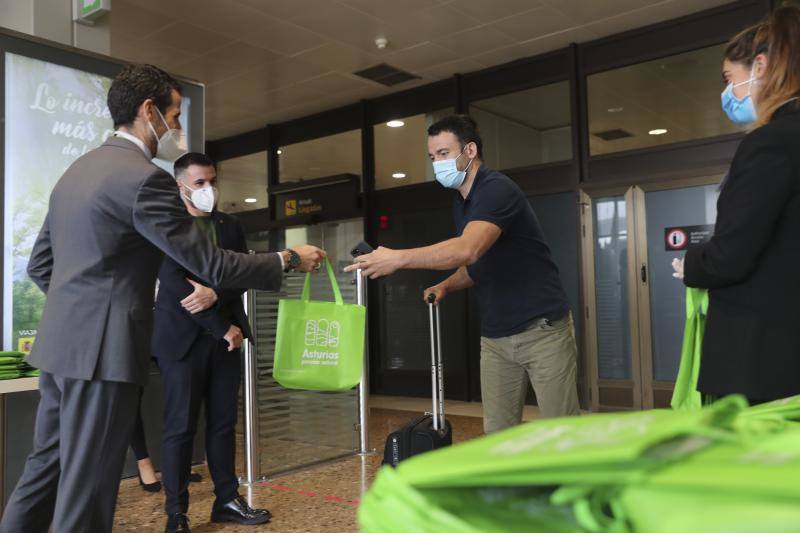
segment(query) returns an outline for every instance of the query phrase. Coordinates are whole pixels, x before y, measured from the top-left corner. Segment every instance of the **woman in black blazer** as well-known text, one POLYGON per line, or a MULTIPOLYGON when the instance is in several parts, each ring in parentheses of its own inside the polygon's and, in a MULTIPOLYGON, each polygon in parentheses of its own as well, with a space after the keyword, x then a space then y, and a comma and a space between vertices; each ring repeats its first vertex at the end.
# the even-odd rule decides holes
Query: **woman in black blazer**
POLYGON ((756 36, 752 71, 748 85, 737 89, 737 100, 746 105, 749 97, 754 102, 756 128, 743 139, 734 157, 728 178, 720 194, 715 234, 710 241, 687 252, 682 266, 686 286, 709 289, 709 305, 698 388, 701 392, 715 396, 740 392, 754 404, 800 393, 800 101, 800 8, 784 6, 775 10, 756 36))

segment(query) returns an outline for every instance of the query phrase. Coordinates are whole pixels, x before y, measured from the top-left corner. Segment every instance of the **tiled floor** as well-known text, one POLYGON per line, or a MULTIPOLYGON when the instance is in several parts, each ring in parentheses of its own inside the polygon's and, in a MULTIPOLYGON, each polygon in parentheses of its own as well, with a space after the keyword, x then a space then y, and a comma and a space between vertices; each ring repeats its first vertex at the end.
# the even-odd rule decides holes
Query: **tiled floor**
MULTIPOLYGON (((359 498, 372 481, 381 461, 384 441, 388 434, 419 414, 418 412, 392 410, 378 407, 387 404, 377 397, 373 403, 370 428, 371 446, 377 448, 380 454, 364 457, 352 457, 267 481, 250 489, 253 505, 268 507, 274 515, 273 521, 266 526, 252 527, 209 523, 209 516, 214 497, 207 469, 201 466, 196 468, 204 477, 202 483, 191 485, 190 525, 194 533, 215 531, 242 532, 259 530, 281 532, 357 532, 356 511, 359 498)), ((165 523, 163 509, 164 493, 150 494, 141 491, 135 479, 122 481, 114 531, 163 531, 165 523)), ((482 419, 475 416, 454 415, 448 417, 452 424, 456 443, 482 435, 482 419)), ((415 409, 417 404, 390 400, 391 408, 415 409)), ((247 496, 248 492, 243 486, 240 493, 247 496)))

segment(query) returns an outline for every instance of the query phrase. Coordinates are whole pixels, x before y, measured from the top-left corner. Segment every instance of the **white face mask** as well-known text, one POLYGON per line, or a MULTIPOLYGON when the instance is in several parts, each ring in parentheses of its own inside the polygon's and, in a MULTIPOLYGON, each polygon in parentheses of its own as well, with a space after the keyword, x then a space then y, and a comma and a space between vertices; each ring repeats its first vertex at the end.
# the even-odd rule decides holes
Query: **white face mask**
POLYGON ((212 212, 216 204, 218 196, 218 192, 216 188, 212 186, 207 186, 197 189, 193 189, 184 183, 183 185, 191 191, 191 197, 182 194, 182 196, 192 203, 198 210, 208 213, 212 212))
POLYGON ((174 129, 170 129, 159 109, 155 108, 167 130, 163 136, 159 138, 152 124, 148 121, 148 125, 151 131, 157 140, 157 149, 155 157, 166 161, 173 162, 183 155, 188 151, 186 136, 184 130, 174 129))

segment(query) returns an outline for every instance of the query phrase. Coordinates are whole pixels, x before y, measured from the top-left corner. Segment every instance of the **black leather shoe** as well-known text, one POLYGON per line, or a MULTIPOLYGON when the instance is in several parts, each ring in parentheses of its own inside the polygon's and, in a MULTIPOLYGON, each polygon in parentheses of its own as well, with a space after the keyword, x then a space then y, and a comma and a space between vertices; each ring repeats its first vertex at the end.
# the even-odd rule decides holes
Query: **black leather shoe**
POLYGON ((139 483, 142 489, 147 492, 156 493, 162 490, 162 485, 160 481, 156 481, 148 484, 143 482, 141 475, 139 475, 139 483))
POLYGON ((165 533, 190 533, 187 516, 183 513, 177 513, 168 516, 167 525, 166 523, 165 533))
POLYGON ((254 525, 267 523, 271 520, 272 516, 270 512, 266 509, 255 509, 251 508, 242 496, 238 496, 224 505, 220 505, 215 502, 211 515, 211 521, 216 523, 223 522, 233 522, 245 525, 254 525))

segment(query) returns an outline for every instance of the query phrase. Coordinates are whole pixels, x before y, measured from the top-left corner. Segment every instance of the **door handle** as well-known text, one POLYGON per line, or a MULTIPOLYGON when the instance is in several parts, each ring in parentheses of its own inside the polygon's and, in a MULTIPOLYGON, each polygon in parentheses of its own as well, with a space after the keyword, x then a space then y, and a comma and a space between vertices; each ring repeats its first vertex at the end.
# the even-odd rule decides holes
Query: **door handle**
POLYGON ((647 268, 646 264, 642 264, 640 274, 641 279, 642 283, 647 283, 647 268))

